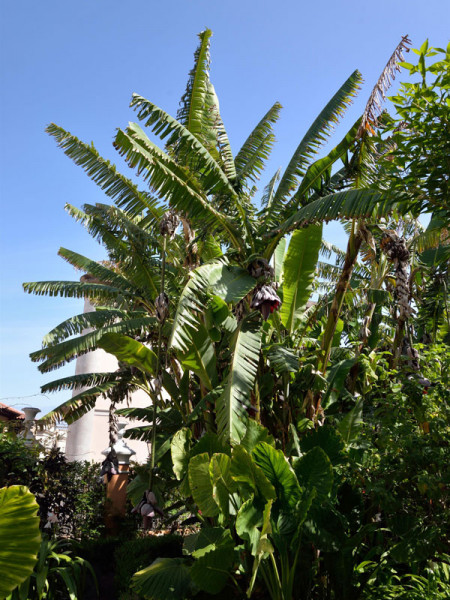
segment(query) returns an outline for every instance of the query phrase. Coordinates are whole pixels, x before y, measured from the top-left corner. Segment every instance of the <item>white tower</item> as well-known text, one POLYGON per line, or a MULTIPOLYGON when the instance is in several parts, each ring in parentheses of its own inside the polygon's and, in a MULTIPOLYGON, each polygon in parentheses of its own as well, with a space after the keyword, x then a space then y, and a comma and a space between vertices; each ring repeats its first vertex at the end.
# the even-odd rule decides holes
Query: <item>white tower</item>
MULTIPOLYGON (((97 400, 95 407, 68 427, 66 447, 66 456, 69 461, 82 460, 101 462, 105 459, 102 452, 109 443, 108 430, 108 418, 110 401, 102 397, 97 400)), ((76 374, 96 372, 112 372, 118 368, 118 361, 111 355, 101 349, 97 349, 78 357, 76 363, 76 374)), ((127 444, 136 454, 133 459, 139 462, 145 462, 148 457, 148 448, 146 442, 127 440, 127 444)), ((131 406, 136 407, 145 407, 152 403, 150 399, 143 391, 139 390, 132 395, 131 406)), ((94 311, 95 307, 86 298, 84 309, 84 313, 94 311)), ((142 425, 142 421, 136 421, 125 428, 142 425)), ((80 393, 84 388, 78 388, 73 392, 73 396, 80 393)), ((124 408, 128 405, 123 403, 116 408, 124 408)), ((82 332, 87 334, 89 329, 82 332)), ((125 420, 122 416, 121 420, 125 420)))

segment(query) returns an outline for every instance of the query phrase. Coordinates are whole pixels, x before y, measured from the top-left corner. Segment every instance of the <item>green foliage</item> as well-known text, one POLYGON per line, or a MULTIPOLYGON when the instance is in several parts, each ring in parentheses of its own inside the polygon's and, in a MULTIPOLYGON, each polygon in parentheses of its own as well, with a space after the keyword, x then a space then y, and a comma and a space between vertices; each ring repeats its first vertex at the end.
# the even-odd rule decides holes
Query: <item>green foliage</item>
POLYGON ((65 535, 77 538, 95 538, 101 536, 104 530, 102 506, 104 499, 104 487, 99 481, 99 465, 85 462, 68 462, 57 450, 53 450, 42 457, 38 457, 36 451, 26 446, 23 440, 10 433, 2 432, 0 436, 0 482, 1 486, 26 485, 35 495, 38 503, 41 528, 47 526, 49 514, 56 515, 57 521, 52 526, 53 530, 65 535))
POLYGON ((39 519, 37 515, 38 506, 33 495, 25 486, 14 486, 0 489, 0 595, 3 599, 15 588, 23 583, 33 570, 37 560, 37 554, 41 540, 39 529, 39 519))
POLYGON ((180 536, 170 535, 159 537, 148 537, 125 541, 121 540, 117 543, 113 561, 114 567, 114 578, 116 589, 120 595, 124 595, 129 590, 134 573, 142 570, 158 558, 173 558, 181 556, 182 539, 180 536))
POLYGON ((7 600, 21 600, 25 598, 29 600, 40 600, 44 598, 52 600, 63 597, 68 597, 72 600, 76 600, 83 595, 87 574, 92 577, 96 586, 96 580, 94 572, 89 562, 78 556, 73 556, 67 540, 50 540, 44 537, 41 542, 37 562, 31 575, 17 588, 13 592, 7 600))

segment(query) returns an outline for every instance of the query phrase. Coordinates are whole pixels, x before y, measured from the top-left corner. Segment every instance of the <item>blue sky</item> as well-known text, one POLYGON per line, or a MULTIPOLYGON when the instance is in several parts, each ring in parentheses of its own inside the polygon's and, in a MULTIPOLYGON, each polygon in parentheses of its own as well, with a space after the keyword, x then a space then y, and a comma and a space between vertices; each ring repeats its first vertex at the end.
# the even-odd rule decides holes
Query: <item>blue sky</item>
MULTIPOLYGON (((376 3, 359 0, 321 0, 309 3, 299 0, 260 1, 168 0, 161 2, 136 0, 132 4, 117 0, 42 0, 17 0, 1 3, 1 129, 2 133, 0 191, 2 204, 1 267, 1 305, 0 401, 20 407, 31 404, 45 412, 63 401, 68 394, 57 394, 47 397, 37 395, 43 382, 74 373, 74 362, 58 371, 42 376, 27 355, 40 347, 44 334, 67 317, 82 311, 82 301, 24 295, 21 285, 24 281, 76 279, 80 276, 56 254, 60 245, 95 259, 103 258, 102 249, 63 211, 66 202, 76 205, 106 201, 100 190, 56 146, 43 130, 48 123, 55 122, 87 142, 93 141, 102 155, 122 165, 111 144, 115 129, 135 118, 128 106, 132 92, 138 92, 175 115, 191 64, 198 32, 207 27, 213 29, 211 77, 220 99, 222 114, 233 148, 236 152, 253 126, 277 99, 284 107, 277 128, 277 143, 267 170, 268 177, 280 166, 284 167, 313 118, 348 76, 358 67, 366 83, 335 135, 337 140, 361 113, 373 85, 402 35, 409 34, 416 48, 428 37, 432 46, 447 45, 449 15, 448 2, 441 0, 416 1, 380 0, 376 3)), ((339 226, 328 227, 328 240, 346 245, 339 226)))

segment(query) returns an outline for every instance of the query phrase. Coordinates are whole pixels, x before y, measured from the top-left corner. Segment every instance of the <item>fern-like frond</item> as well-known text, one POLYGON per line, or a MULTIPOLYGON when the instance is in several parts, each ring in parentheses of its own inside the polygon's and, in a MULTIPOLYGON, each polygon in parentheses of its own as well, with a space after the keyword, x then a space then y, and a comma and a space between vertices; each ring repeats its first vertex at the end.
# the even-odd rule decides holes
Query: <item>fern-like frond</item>
POLYGON ((315 120, 303 138, 296 150, 282 177, 275 196, 275 202, 284 202, 297 186, 299 177, 304 176, 305 172, 313 157, 317 152, 357 92, 362 79, 359 72, 355 71, 341 87, 327 104, 315 120))
POLYGON ((137 187, 133 182, 117 172, 116 168, 110 161, 103 159, 93 145, 86 144, 62 128, 54 124, 50 124, 45 130, 53 136, 64 153, 78 165, 82 167, 90 178, 112 199, 120 206, 138 206, 140 211, 147 210, 156 223, 160 216, 157 201, 147 193, 139 191, 137 187))
POLYGON ((30 354, 30 357, 33 362, 45 361, 38 368, 40 372, 44 373, 56 369, 70 361, 88 352, 97 349, 99 341, 104 334, 112 332, 114 333, 131 334, 142 333, 147 331, 154 326, 155 320, 153 317, 142 317, 144 318, 130 319, 104 327, 99 330, 93 331, 73 339, 66 340, 62 342, 41 349, 30 354))
POLYGON ((264 167, 265 162, 269 156, 275 139, 272 126, 277 121, 281 108, 281 104, 276 102, 263 117, 250 134, 236 156, 235 160, 236 172, 238 181, 248 180, 253 181, 257 180, 264 167))

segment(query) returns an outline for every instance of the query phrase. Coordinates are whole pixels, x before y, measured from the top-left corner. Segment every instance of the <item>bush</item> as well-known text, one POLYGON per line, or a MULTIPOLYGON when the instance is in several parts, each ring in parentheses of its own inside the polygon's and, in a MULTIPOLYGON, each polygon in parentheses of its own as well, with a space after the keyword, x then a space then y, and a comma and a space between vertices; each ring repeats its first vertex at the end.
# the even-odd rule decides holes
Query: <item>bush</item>
POLYGON ((50 527, 63 535, 78 538, 96 538, 101 536, 104 531, 103 517, 104 487, 99 478, 100 465, 83 462, 68 462, 58 449, 52 449, 42 457, 38 453, 36 449, 26 446, 22 439, 7 431, 0 431, 0 487, 15 485, 26 485, 34 495, 39 505, 39 515, 41 519, 41 528, 49 531, 48 517, 50 513, 56 514, 58 521, 50 527))

